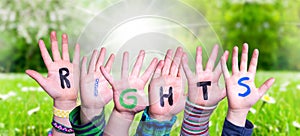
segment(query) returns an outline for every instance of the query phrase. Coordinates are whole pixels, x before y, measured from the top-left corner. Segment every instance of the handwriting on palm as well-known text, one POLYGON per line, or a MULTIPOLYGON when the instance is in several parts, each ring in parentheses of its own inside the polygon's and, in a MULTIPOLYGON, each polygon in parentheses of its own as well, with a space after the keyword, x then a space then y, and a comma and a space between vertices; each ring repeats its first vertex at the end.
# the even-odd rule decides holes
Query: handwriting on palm
POLYGON ((144 92, 144 88, 146 84, 154 70, 157 63, 157 59, 155 58, 154 58, 149 66, 142 76, 140 76, 139 77, 142 66, 145 54, 146 53, 142 50, 139 54, 131 73, 129 75, 128 68, 129 64, 128 59, 128 52, 124 52, 123 56, 122 67, 121 80, 117 81, 114 81, 113 77, 103 68, 105 67, 101 67, 101 71, 106 79, 108 80, 113 89, 113 98, 115 106, 116 107, 114 108, 120 112, 129 112, 134 114, 143 110, 148 104, 147 98, 145 93, 144 92), (131 92, 126 93, 123 97, 122 94, 129 89, 136 90, 136 92, 131 91, 131 92), (124 107, 124 103, 126 105, 132 105, 135 103, 134 107, 128 108, 124 107), (120 99, 124 100, 125 101, 120 101, 120 99), (134 97, 133 99, 131 98, 134 97))
MULTIPOLYGON (((112 91, 108 82, 104 77, 100 70, 100 66, 103 64, 105 56, 106 49, 105 48, 101 48, 100 54, 98 58, 98 52, 96 49, 93 53, 89 64, 88 71, 87 70, 86 66, 87 58, 85 57, 83 58, 82 63, 81 73, 80 88, 80 94, 82 106, 86 108, 102 108, 112 99, 113 95, 112 91)), ((114 58, 114 55, 111 55, 108 60, 105 66, 105 69, 108 73, 111 70, 114 58)))
POLYGON ((182 48, 179 47, 176 51, 173 61, 172 60, 172 51, 168 50, 164 61, 160 61, 151 80, 149 88, 149 102, 150 108, 149 110, 150 114, 171 116, 175 115, 181 111, 184 107, 185 98, 184 93, 183 81, 180 72, 180 64, 181 58, 183 53, 182 48), (161 90, 163 90, 163 94, 170 95, 170 88, 172 88, 173 98, 173 103, 169 103, 168 98, 161 98, 160 93, 161 90), (161 103, 161 99, 163 99, 163 101, 164 105, 162 107, 161 103))
POLYGON ((257 49, 254 50, 251 61, 249 67, 248 71, 247 69, 248 53, 248 46, 249 45, 245 44, 243 46, 240 67, 239 69, 238 64, 238 47, 234 47, 233 51, 232 60, 232 73, 231 77, 227 68, 226 61, 226 60, 223 55, 221 60, 222 68, 225 80, 228 100, 229 108, 233 110, 239 110, 243 109, 248 110, 259 100, 272 85, 275 81, 274 78, 270 78, 262 84, 260 88, 256 88, 254 82, 259 53, 257 49), (246 86, 240 85, 238 81, 245 77, 250 79, 249 80, 245 80, 242 82, 246 86), (245 95, 240 96, 240 94, 245 94, 246 91, 247 93, 247 88, 245 86, 249 87, 250 91, 250 92, 245 95))
POLYGON ((58 47, 58 43, 55 32, 52 32, 50 37, 52 46, 51 45, 53 60, 51 58, 43 41, 41 40, 39 41, 39 45, 42 56, 43 59, 48 71, 48 75, 46 78, 37 72, 32 70, 27 70, 26 73, 40 84, 41 87, 54 99, 59 101, 62 100, 69 100, 76 101, 79 87, 79 57, 80 59, 79 50, 79 45, 76 45, 72 64, 70 61, 68 49, 68 39, 66 34, 62 34, 62 56, 61 58, 60 53, 58 47), (68 74, 67 79, 70 83, 70 87, 62 87, 61 84, 60 78, 59 71, 62 67, 67 69, 69 73, 68 74))
MULTIPOLYGON (((207 69, 203 70, 202 61, 202 48, 198 46, 196 53, 196 70, 195 74, 191 71, 188 65, 188 59, 186 54, 183 55, 182 63, 184 71, 187 76, 188 80, 188 96, 190 101, 198 105, 205 106, 214 106, 226 96, 225 88, 220 87, 219 84, 219 80, 222 73, 221 65, 219 62, 217 66, 213 71, 218 52, 218 47, 216 44, 213 49, 209 59, 207 63, 206 68, 207 69), (210 82, 210 84, 206 86, 207 88, 207 92, 205 92, 207 96, 207 98, 205 98, 203 88, 205 87, 197 85, 201 82, 210 82)), ((228 52, 225 52, 224 55, 227 59, 228 57, 228 52)))

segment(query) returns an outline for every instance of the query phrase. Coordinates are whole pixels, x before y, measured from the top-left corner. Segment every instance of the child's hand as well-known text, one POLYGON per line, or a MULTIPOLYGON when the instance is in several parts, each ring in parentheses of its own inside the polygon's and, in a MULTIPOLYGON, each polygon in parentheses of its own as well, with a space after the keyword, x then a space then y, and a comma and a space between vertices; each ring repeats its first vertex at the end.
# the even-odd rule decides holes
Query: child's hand
MULTIPOLYGON (((87 70, 86 66, 87 58, 85 57, 83 58, 82 63, 80 82, 80 86, 81 108, 81 120, 83 123, 87 123, 95 116, 99 114, 100 114, 103 109, 104 106, 111 100, 113 95, 112 91, 108 82, 104 77, 100 70, 100 66, 104 65, 104 60, 106 51, 105 48, 101 48, 100 54, 98 57, 98 51, 94 50, 89 64, 88 71, 87 70)), ((109 73, 112 67, 112 66, 114 59, 114 55, 112 54, 107 61, 105 66, 105 70, 109 73)))
MULTIPOLYGON (((220 61, 214 71, 214 69, 215 61, 217 57, 218 53, 218 46, 215 46, 213 49, 209 59, 206 66, 206 68, 203 72, 202 61, 202 48, 200 47, 197 48, 196 57, 196 74, 192 73, 188 65, 188 59, 186 54, 184 53, 182 61, 183 68, 187 76, 188 82, 188 95, 189 101, 198 105, 203 106, 209 107, 217 105, 219 101, 221 101, 226 95, 226 93, 225 88, 221 88, 218 83, 222 72, 220 61)), ((224 56, 227 61, 228 56, 228 52, 225 52, 224 56)))
POLYGON ((244 44, 243 46, 240 66, 240 70, 238 67, 238 47, 234 47, 232 57, 232 75, 231 77, 226 65, 226 56, 223 56, 221 60, 222 68, 224 75, 226 85, 226 89, 228 101, 228 107, 227 120, 238 126, 244 126, 248 112, 253 105, 259 100, 272 85, 276 79, 272 78, 268 79, 260 88, 256 88, 254 83, 255 77, 258 58, 259 53, 257 49, 254 50, 248 71, 247 70, 248 49, 248 45, 244 44))
POLYGON ((148 105, 147 98, 144 92, 144 88, 154 70, 156 65, 157 65, 157 60, 158 59, 154 58, 149 66, 142 76, 140 76, 140 70, 141 70, 145 54, 144 50, 140 51, 140 52, 136 62, 130 75, 129 76, 128 63, 128 52, 124 52, 123 57, 121 79, 120 81, 115 81, 113 78, 103 66, 101 66, 101 71, 106 79, 108 80, 113 89, 113 97, 114 103, 115 105, 114 110, 129 118, 133 118, 135 114, 143 110, 148 105))
POLYGON ((176 115, 178 113, 183 110, 186 96, 185 98, 184 94, 183 81, 180 72, 180 63, 182 56, 183 53, 182 48, 178 47, 176 51, 173 61, 172 60, 172 50, 168 50, 164 61, 160 61, 156 69, 152 79, 150 83, 149 90, 150 105, 149 109, 149 113, 152 118, 163 121, 164 120, 171 120, 172 116, 176 115))
POLYGON ((53 98, 55 107, 64 110, 71 110, 76 106, 76 102, 78 93, 79 85, 79 63, 80 59, 79 50, 79 45, 76 45, 72 64, 69 58, 68 43, 68 39, 66 34, 62 34, 62 58, 60 54, 58 47, 58 43, 55 32, 51 32, 51 41, 52 47, 51 45, 53 60, 51 58, 43 41, 41 40, 39 41, 39 45, 42 56, 43 59, 48 71, 48 75, 46 78, 37 72, 32 70, 27 70, 26 73, 40 84, 41 87, 53 98))

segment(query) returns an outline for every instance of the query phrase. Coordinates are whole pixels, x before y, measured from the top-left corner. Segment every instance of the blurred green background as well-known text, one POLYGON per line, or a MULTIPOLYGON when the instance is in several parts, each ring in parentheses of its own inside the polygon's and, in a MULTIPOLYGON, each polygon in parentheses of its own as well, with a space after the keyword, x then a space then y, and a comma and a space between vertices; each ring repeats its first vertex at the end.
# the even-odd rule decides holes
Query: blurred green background
MULTIPOLYGON (((259 101, 254 107, 248 117, 255 124, 254 135, 300 135, 300 120, 298 107, 300 103, 299 95, 300 87, 300 73, 296 71, 300 70, 300 33, 300 0, 180 0, 183 2, 192 6, 202 14, 204 15, 219 37, 224 49, 231 50, 236 45, 240 47, 246 42, 250 44, 250 53, 255 48, 260 49, 259 68, 256 84, 259 85, 270 76, 274 76, 277 80, 273 87, 268 91, 268 96, 274 98, 276 103, 267 101, 259 101)), ((0 136, 5 135, 45 135, 51 127, 50 123, 52 118, 52 99, 39 87, 37 83, 24 74, 25 69, 32 69, 42 72, 47 72, 39 52, 38 43, 39 38, 44 40, 49 50, 50 48, 49 35, 52 30, 58 31, 58 36, 66 32, 69 36, 70 45, 74 45, 86 25, 91 19, 108 6, 113 4, 119 0, 95 0, 92 2, 87 1, 31 0, 0 0, 0 87, 0 112, 2 116, 0 119, 0 136)), ((222 128, 222 124, 226 115, 227 103, 224 99, 212 116, 210 131, 211 135, 220 135, 222 128)), ((172 135, 179 134, 182 117, 181 113, 177 122, 175 123, 172 135)), ((136 123, 132 128, 136 128, 136 123)), ((136 121, 140 120, 137 116, 136 121)))
MULTIPOLYGON (((216 32, 220 39, 223 47, 230 50, 236 45, 240 46, 246 42, 250 44, 250 49, 259 48, 261 55, 259 63, 259 69, 264 70, 299 70, 300 66, 298 53, 300 52, 300 20, 300 0, 204 0, 181 0, 185 3, 191 5, 198 11, 203 14, 216 32)), ((25 69, 33 68, 39 71, 46 71, 40 55, 37 43, 38 39, 44 39, 49 44, 49 35, 50 31, 55 30, 60 34, 63 32, 69 34, 71 45, 75 42, 87 23, 104 8, 118 1, 116 0, 97 0, 92 2, 76 1, 54 1, 56 0, 44 1, 36 0, 32 1, 26 0, 22 1, 2 0, 0 3, 0 63, 0 72, 24 72, 25 69)))

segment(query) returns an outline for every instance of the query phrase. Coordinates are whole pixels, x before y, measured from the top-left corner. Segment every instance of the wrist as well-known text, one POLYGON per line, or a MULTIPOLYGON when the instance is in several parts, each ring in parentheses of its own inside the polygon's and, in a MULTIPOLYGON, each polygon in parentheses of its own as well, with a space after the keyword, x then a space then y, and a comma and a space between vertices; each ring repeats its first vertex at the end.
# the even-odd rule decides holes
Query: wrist
POLYGON ((80 115, 81 123, 84 124, 88 123, 95 117, 99 115, 103 112, 103 108, 95 108, 85 107, 81 105, 80 111, 80 115))
POLYGON ((135 113, 129 112, 124 112, 118 111, 118 110, 114 108, 113 111, 117 116, 127 119, 132 121, 134 119, 135 113))
POLYGON ((86 115, 92 116, 93 115, 97 116, 98 115, 102 112, 104 108, 103 107, 101 108, 90 107, 86 107, 82 105, 79 107, 81 107, 80 110, 80 112, 85 114, 86 115))
POLYGON ((167 115, 160 115, 154 114, 149 111, 149 114, 150 118, 160 121, 170 121, 171 120, 173 116, 167 115))
POLYGON ((58 100, 54 100, 54 102, 53 106, 57 108, 57 109, 66 110, 71 110, 75 108, 76 106, 76 100, 72 101, 74 100, 66 100, 62 101, 58 100))
POLYGON ((245 126, 247 115, 249 111, 250 110, 244 109, 228 109, 228 110, 227 114, 226 119, 236 126, 245 127, 245 126))

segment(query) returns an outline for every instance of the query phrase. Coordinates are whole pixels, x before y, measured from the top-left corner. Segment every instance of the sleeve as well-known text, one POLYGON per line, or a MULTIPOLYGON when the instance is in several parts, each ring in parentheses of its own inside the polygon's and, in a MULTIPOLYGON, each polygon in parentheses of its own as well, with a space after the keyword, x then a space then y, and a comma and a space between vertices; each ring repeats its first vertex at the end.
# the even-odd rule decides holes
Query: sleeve
POLYGON ((137 129, 136 132, 135 136, 169 136, 173 125, 178 117, 175 116, 174 115, 170 121, 160 121, 153 119, 149 116, 148 111, 149 107, 146 107, 146 108, 143 113, 137 129))
POLYGON ((185 107, 184 113, 184 117, 183 122, 181 129, 181 134, 179 134, 183 136, 196 135, 209 135, 209 119, 212 113, 216 107, 217 105, 210 107, 204 107, 193 103, 188 100, 187 101, 185 107))
POLYGON ((224 124, 223 127, 222 136, 233 136, 231 135, 238 136, 250 136, 252 135, 253 127, 254 127, 252 123, 250 121, 246 120, 245 127, 240 127, 235 125, 230 122, 225 118, 224 124))
POLYGON ((94 117, 89 123, 82 125, 80 119, 80 105, 73 110, 72 111, 69 116, 69 120, 74 130, 76 136, 85 136, 89 135, 94 136, 102 136, 105 126, 105 121, 104 110, 102 111, 100 115, 94 117))

